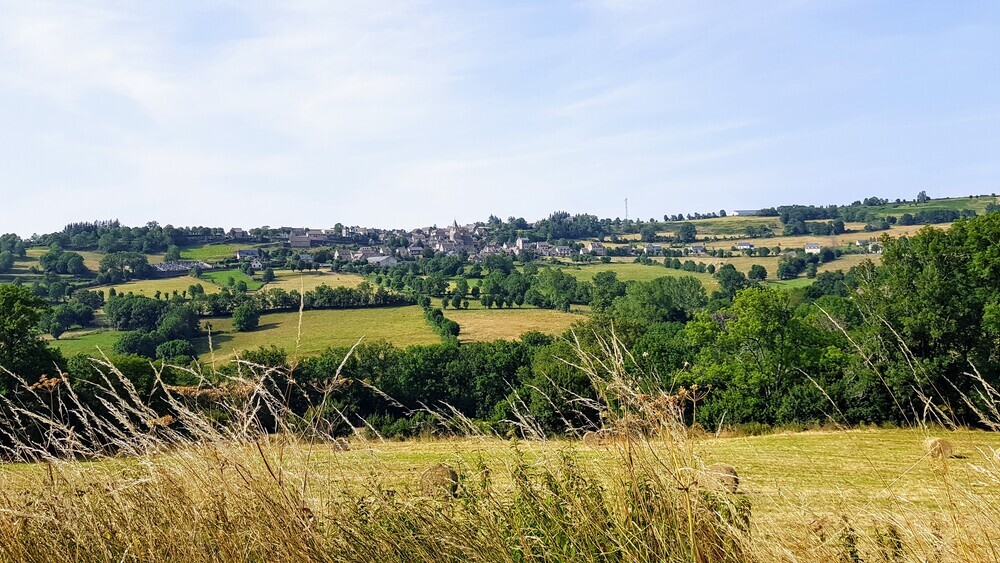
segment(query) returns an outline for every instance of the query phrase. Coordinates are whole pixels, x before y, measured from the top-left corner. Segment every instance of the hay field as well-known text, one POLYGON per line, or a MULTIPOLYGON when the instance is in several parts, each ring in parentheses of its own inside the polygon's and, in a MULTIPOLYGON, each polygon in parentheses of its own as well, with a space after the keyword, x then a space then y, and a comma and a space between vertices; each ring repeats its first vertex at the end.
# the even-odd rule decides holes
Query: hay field
POLYGON ((187 291, 189 286, 199 284, 203 287, 206 293, 217 293, 221 290, 219 286, 206 279, 200 279, 185 275, 181 276, 143 280, 135 280, 120 284, 94 287, 93 290, 105 291, 106 297, 112 287, 119 294, 131 293, 154 298, 158 290, 163 294, 170 295, 175 291, 179 293, 187 291))
MULTIPOLYGON (((957 456, 943 466, 922 456, 921 443, 927 434, 917 430, 858 430, 728 438, 704 438, 669 447, 654 441, 626 452, 623 445, 586 445, 576 440, 514 443, 496 438, 389 441, 352 437, 350 451, 337 451, 328 443, 308 444, 280 437, 259 439, 255 444, 190 445, 141 456, 100 461, 0 465, 6 493, 0 501, 11 525, 0 526, 0 541, 13 561, 34 553, 40 560, 87 551, 84 560, 318 560, 413 560, 413 548, 427 555, 421 560, 515 561, 528 546, 545 545, 542 560, 581 560, 578 553, 559 551, 569 537, 579 546, 589 537, 620 540, 641 555, 645 544, 630 545, 615 523, 645 498, 628 486, 632 467, 644 474, 646 461, 661 460, 661 475, 689 475, 703 464, 720 461, 734 465, 741 476, 737 501, 749 506, 749 532, 739 544, 743 554, 726 561, 991 561, 1000 530, 996 515, 1000 495, 996 489, 998 435, 979 432, 935 432, 955 443, 957 456), (422 472, 437 462, 451 465, 465 479, 460 499, 429 498, 419 487, 422 472), (525 477, 537 484, 537 503, 518 499, 514 489, 525 477), (491 535, 520 524, 510 543, 490 544, 491 535), (527 546, 515 539, 533 530, 537 537, 527 546), (591 518, 595 508, 611 510, 614 517, 591 518), (888 524, 896 530, 896 541, 884 541, 888 524), (600 504, 593 508, 586 501, 603 490, 600 504), (534 522, 550 523, 549 528, 533 529, 534 522), (366 548, 346 551, 361 542, 366 548), (52 518, 67 512, 74 518, 52 518)), ((669 513, 650 517, 648 533, 683 534, 684 527, 670 527, 669 513)), ((686 495, 670 483, 647 485, 657 493, 686 495)), ((668 560, 714 561, 722 558, 675 557, 668 560)))
POLYGON ((477 341, 491 341, 499 339, 515 340, 526 332, 535 331, 556 335, 561 334, 575 322, 587 319, 584 315, 553 310, 529 308, 488 309, 480 308, 465 310, 445 309, 445 316, 459 324, 461 329, 459 339, 464 342, 477 341))
MULTIPOLYGON (((440 338, 433 332, 424 318, 421 308, 417 306, 335 310, 313 310, 303 312, 298 352, 299 357, 317 354, 329 347, 351 346, 364 336, 366 340, 384 339, 402 347, 415 344, 432 344, 440 342, 440 338)), ((216 361, 233 357, 238 351, 273 345, 286 349, 290 357, 295 355, 299 321, 299 312, 265 314, 261 316, 259 328, 250 332, 233 332, 231 318, 209 318, 202 321, 212 325, 212 338, 216 361)), ((201 337, 194 341, 202 361, 209 361, 213 358, 208 346, 208 337, 201 337)))
MULTIPOLYGON (((894 238, 905 236, 911 236, 926 226, 924 225, 911 225, 907 226, 893 225, 888 231, 863 232, 863 224, 851 223, 847 227, 856 230, 838 235, 824 236, 803 235, 799 236, 780 236, 754 239, 744 238, 720 241, 706 241, 705 245, 709 248, 720 248, 728 250, 740 242, 748 242, 757 246, 763 246, 772 247, 779 246, 783 249, 801 249, 807 242, 817 242, 824 246, 833 248, 852 245, 859 240, 879 239, 884 233, 894 238)), ((946 231, 953 223, 943 223, 932 226, 946 231)))
POLYGON ((275 280, 265 285, 263 289, 280 288, 286 290, 309 291, 323 284, 333 287, 357 287, 365 278, 359 275, 320 271, 307 273, 294 272, 290 270, 275 270, 275 280))

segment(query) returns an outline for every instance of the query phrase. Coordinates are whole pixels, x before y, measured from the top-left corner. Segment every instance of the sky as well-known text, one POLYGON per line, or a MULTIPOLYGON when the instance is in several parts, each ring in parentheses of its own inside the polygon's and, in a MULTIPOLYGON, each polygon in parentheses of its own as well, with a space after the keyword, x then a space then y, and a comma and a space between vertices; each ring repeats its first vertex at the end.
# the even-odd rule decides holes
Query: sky
POLYGON ((631 218, 661 218, 665 214, 756 208, 790 203, 843 204, 869 196, 912 198, 922 189, 932 197, 1000 192, 1000 3, 988 1, 664 1, 626 0, 447 2, 393 0, 281 1, 60 2, 0 0, 0 231, 27 235, 58 230, 70 222, 117 218, 126 224, 331 227, 336 224, 406 228, 516 216, 535 221, 556 210, 623 218, 626 197, 631 218))

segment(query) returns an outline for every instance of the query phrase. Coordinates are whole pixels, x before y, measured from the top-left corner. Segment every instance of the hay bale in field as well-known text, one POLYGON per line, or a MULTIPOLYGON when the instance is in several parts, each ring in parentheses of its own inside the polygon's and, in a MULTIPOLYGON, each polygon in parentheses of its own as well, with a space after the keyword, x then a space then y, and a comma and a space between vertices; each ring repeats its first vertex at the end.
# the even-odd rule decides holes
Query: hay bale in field
POLYGON ((457 491, 458 481, 458 474, 453 468, 445 464, 436 464, 424 471, 420 479, 420 489, 425 495, 438 497, 442 496, 447 497, 454 497, 457 491))
POLYGON ((704 470, 703 475, 702 484, 708 488, 724 491, 731 493, 736 493, 739 485, 739 477, 736 470, 733 466, 726 464, 718 463, 707 466, 704 470))
POLYGON ((334 451, 350 451, 350 442, 345 438, 341 437, 335 439, 333 443, 333 447, 334 451))
POLYGON ((932 458, 939 459, 947 459, 953 456, 953 447, 951 443, 945 439, 934 437, 928 437, 923 443, 923 449, 926 455, 932 458))

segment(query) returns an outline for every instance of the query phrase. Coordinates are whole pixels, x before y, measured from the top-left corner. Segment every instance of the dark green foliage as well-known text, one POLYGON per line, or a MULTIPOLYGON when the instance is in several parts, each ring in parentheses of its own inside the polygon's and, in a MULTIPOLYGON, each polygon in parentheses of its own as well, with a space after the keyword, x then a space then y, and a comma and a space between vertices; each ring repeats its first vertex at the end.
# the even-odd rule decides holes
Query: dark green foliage
POLYGON ((122 334, 113 346, 114 353, 125 355, 134 355, 149 358, 155 357, 158 342, 154 336, 150 333, 142 330, 132 330, 122 334))
POLYGON ((41 332, 39 324, 48 307, 44 302, 32 295, 27 288, 4 284, 0 284, 0 367, 5 368, 0 371, 0 392, 9 392, 15 383, 5 369, 30 381, 42 374, 53 374, 59 370, 57 364, 62 364, 62 357, 58 352, 48 347, 39 336, 41 332))
POLYGON ((157 359, 172 360, 182 360, 186 361, 191 359, 197 355, 193 345, 189 342, 184 340, 170 340, 158 345, 155 350, 155 355, 157 359))
POLYGON ((260 311, 253 303, 245 303, 238 306, 233 312, 232 321, 234 329, 242 332, 251 331, 257 328, 260 320, 260 311))

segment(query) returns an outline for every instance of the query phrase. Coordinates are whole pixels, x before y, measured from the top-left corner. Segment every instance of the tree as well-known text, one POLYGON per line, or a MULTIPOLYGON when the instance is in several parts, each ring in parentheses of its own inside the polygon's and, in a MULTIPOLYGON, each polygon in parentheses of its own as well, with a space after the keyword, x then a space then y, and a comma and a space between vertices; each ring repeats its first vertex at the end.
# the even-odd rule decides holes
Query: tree
POLYGON ((240 332, 245 332, 253 330, 258 327, 260 319, 260 310, 250 302, 239 305, 234 309, 232 319, 234 329, 240 332))
POLYGON ((155 350, 155 355, 157 359, 172 360, 177 360, 182 359, 187 360, 193 358, 196 354, 195 348, 190 342, 183 340, 169 340, 157 346, 155 350))
POLYGON ((455 309, 459 309, 461 305, 462 299, 462 295, 456 292, 457 293, 453 293, 450 302, 451 306, 455 309))
POLYGON ((726 264, 719 268, 714 275, 719 284, 719 289, 716 293, 721 297, 727 299, 732 299, 738 291, 747 287, 748 283, 746 276, 740 272, 731 264, 726 264))
POLYGON ((928 202, 931 198, 927 195, 926 191, 922 190, 918 194, 916 198, 916 203, 920 204, 928 202))
POLYGON ((696 241, 697 230, 694 224, 688 223, 681 223, 675 228, 674 235, 674 240, 679 243, 688 243, 696 241))
POLYGON ((651 225, 645 225, 640 230, 640 237, 643 242, 649 242, 651 243, 656 241, 657 237, 656 229, 651 225))
POLYGON ((625 295, 626 291, 626 287, 624 283, 618 280, 617 275, 614 271, 607 271, 603 272, 598 272, 593 279, 593 287, 591 291, 591 299, 590 304, 594 312, 602 313, 608 310, 612 305, 613 301, 617 298, 625 295))
POLYGON ((262 272, 262 281, 265 283, 269 283, 275 280, 275 275, 273 269, 268 267, 262 272))
POLYGON ((181 252, 179 247, 175 245, 171 245, 166 252, 164 257, 164 261, 170 263, 179 261, 181 257, 181 252))
POLYGON ((765 267, 761 265, 753 264, 748 274, 748 279, 756 281, 764 281, 767 276, 767 272, 765 267))
POLYGON ((13 253, 9 251, 0 252, 0 273, 5 273, 10 271, 13 267, 15 260, 13 253))

